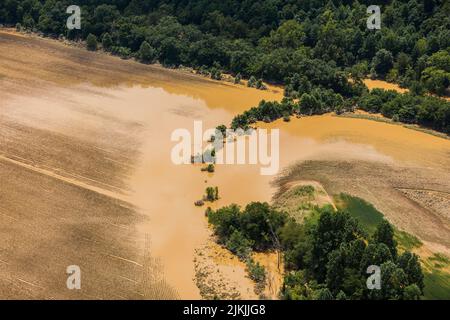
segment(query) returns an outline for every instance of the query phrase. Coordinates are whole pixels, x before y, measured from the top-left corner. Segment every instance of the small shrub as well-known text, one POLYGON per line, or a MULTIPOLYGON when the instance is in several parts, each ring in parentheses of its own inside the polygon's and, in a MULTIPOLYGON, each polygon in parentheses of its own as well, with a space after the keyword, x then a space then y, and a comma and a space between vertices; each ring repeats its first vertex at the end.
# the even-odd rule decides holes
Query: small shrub
POLYGON ((250 87, 256 87, 257 80, 255 80, 257 79, 253 76, 252 75, 248 81, 247 86, 250 87))
POLYGON ((249 275, 250 278, 256 283, 255 292, 255 293, 260 294, 262 294, 266 285, 266 272, 264 267, 262 266, 257 262, 256 262, 251 258, 247 260, 247 271, 249 275))
POLYGON ((206 195, 204 196, 204 200, 207 201, 213 202, 219 199, 219 193, 217 185, 216 187, 207 187, 206 190, 206 195))
POLYGON ((204 201, 203 200, 199 200, 194 203, 196 207, 197 206, 203 206, 204 205, 204 201))
POLYGON ((260 90, 266 90, 267 88, 265 84, 264 84, 262 79, 261 79, 257 80, 257 81, 255 85, 256 88, 260 90))
POLYGON ((234 83, 236 84, 240 84, 241 82, 241 80, 242 78, 240 73, 238 73, 234 79, 234 83))
POLYGON ((103 37, 102 38, 102 44, 103 50, 108 51, 110 51, 112 47, 113 42, 111 37, 109 33, 104 33, 103 37))
POLYGON ((204 171, 211 173, 213 173, 215 171, 215 167, 214 164, 208 164, 207 166, 202 168, 201 171, 206 172, 204 171))
POLYGON ((114 46, 113 48, 112 46, 111 52, 116 55, 122 58, 123 59, 129 59, 131 56, 131 51, 129 48, 118 46, 114 46))

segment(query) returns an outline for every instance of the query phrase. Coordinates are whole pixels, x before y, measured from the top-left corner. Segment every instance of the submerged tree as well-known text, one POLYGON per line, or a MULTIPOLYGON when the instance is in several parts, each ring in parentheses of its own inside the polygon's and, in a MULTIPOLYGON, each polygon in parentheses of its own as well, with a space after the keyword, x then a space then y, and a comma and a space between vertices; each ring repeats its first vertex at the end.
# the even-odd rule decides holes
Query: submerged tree
POLYGON ((218 188, 219 187, 207 187, 206 190, 205 200, 208 201, 212 202, 215 201, 219 199, 218 188))

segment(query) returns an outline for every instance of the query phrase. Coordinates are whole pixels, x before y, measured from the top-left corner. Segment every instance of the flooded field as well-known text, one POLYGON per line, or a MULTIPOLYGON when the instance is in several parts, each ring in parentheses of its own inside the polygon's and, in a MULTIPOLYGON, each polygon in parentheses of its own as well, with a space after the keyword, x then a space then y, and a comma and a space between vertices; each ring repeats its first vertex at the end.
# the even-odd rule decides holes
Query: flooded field
MULTIPOLYGON (((202 197, 207 186, 218 186, 221 198, 214 206, 236 203, 243 205, 251 201, 270 201, 279 185, 297 180, 320 181, 330 193, 346 191, 370 200, 396 225, 445 250, 450 247, 450 219, 439 205, 420 204, 401 190, 427 190, 442 195, 449 195, 450 141, 394 125, 366 120, 341 118, 325 115, 259 125, 265 128, 280 129, 281 180, 274 176, 262 176, 257 165, 218 165, 214 174, 202 173, 199 166, 173 164, 170 157, 174 144, 169 137, 175 129, 184 128, 192 132, 194 121, 201 120, 205 129, 229 123, 234 115, 255 105, 262 99, 273 100, 282 98, 282 89, 274 88, 264 91, 213 81, 190 74, 137 63, 69 47, 57 42, 0 31, 0 298, 87 298, 136 299, 201 298, 195 279, 195 251, 209 242, 210 234, 204 215, 204 208, 195 207, 194 202, 202 197), (79 264, 82 271, 82 291, 66 289, 66 267, 79 264)), ((242 279, 243 273, 225 268, 230 278, 242 279)))
POLYGON ((403 88, 396 84, 380 80, 365 79, 363 82, 368 88, 370 90, 377 88, 387 90, 393 90, 402 93, 404 93, 408 91, 407 89, 403 88))
MULTIPOLYGON (((192 204, 203 195, 208 177, 200 172, 200 166, 175 166, 169 157, 174 143, 169 139, 173 130, 181 128, 192 130, 194 120, 202 120, 206 128, 230 122, 234 114, 257 104, 262 97, 268 100, 281 98, 281 92, 261 91, 215 82, 196 76, 136 63, 68 47, 54 41, 16 35, 12 33, 0 33, 0 40, 0 160, 2 177, 0 215, 0 295, 5 298, 200 298, 194 279, 194 250, 208 239, 209 234, 202 209, 192 204), (80 265, 83 275, 83 290, 71 291, 66 288, 66 268, 70 265, 80 265)), ((260 194, 240 194, 242 204, 260 194)))

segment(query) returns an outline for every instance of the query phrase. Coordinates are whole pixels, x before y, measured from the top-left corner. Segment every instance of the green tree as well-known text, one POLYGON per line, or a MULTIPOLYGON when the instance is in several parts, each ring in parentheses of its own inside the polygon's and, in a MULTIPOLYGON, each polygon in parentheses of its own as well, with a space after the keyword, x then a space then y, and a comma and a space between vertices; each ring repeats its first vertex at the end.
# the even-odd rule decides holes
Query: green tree
POLYGON ((146 41, 143 41, 140 47, 138 55, 140 60, 145 63, 151 63, 155 61, 157 54, 156 50, 146 41))
POLYGON ((424 278, 418 256, 415 254, 407 251, 398 257, 398 266, 403 269, 407 277, 408 284, 417 286, 420 292, 423 293, 424 285, 424 278))
POLYGON ((213 202, 214 201, 218 200, 218 187, 207 187, 206 190, 205 200, 213 202))
POLYGON ((323 288, 316 290, 313 294, 314 300, 333 300, 333 296, 329 289, 327 288, 323 288))
POLYGON ((235 254, 242 260, 246 260, 250 255, 252 248, 253 244, 252 241, 248 240, 240 231, 236 230, 234 230, 225 244, 228 250, 235 254))
POLYGON ((246 265, 246 269, 250 278, 251 279, 256 282, 255 291, 255 293, 260 294, 262 294, 264 289, 266 285, 266 280, 267 276, 265 268, 259 262, 255 262, 252 258, 248 258, 247 261, 246 265))
POLYGON ((247 84, 248 87, 256 87, 257 81, 255 77, 253 76, 251 76, 248 81, 247 84))
POLYGON ((374 233, 373 238, 375 243, 382 243, 386 245, 388 247, 391 254, 394 259, 397 257, 397 250, 396 248, 397 244, 394 238, 394 229, 393 227, 387 220, 383 219, 383 221, 378 225, 376 230, 374 233))
POLYGON ((235 84, 240 84, 241 82, 242 77, 240 73, 239 73, 235 76, 234 81, 235 84))
POLYGON ((255 85, 255 89, 256 88, 260 90, 266 90, 267 88, 263 82, 263 80, 262 79, 258 79, 255 85))
POLYGON ((252 202, 246 206, 244 211, 240 218, 240 227, 246 237, 254 242, 254 250, 265 250, 276 247, 276 239, 274 238, 277 234, 279 230, 284 224, 286 220, 286 214, 277 211, 270 207, 269 203, 252 202))
POLYGON ((219 199, 219 191, 217 185, 214 190, 214 199, 217 200, 219 199))
POLYGON ((314 275, 319 282, 323 282, 326 278, 327 268, 330 253, 338 248, 343 243, 350 242, 360 237, 364 236, 364 233, 355 219, 345 212, 338 212, 336 213, 326 209, 320 216, 316 226, 313 232, 313 237, 311 253, 311 259, 314 275))
POLYGON ((406 287, 403 292, 403 299, 406 300, 420 300, 422 293, 418 286, 415 284, 413 284, 406 287))
POLYGON ((282 291, 283 298, 287 300, 301 300, 312 299, 313 294, 313 290, 308 282, 307 276, 306 276, 304 271, 292 271, 286 273, 283 284, 282 291))
POLYGON ((310 115, 314 114, 320 110, 321 108, 321 103, 314 96, 307 93, 305 93, 301 96, 299 104, 299 109, 300 113, 310 115))
POLYGON ((111 36, 109 33, 104 33, 102 39, 102 46, 105 51, 110 51, 112 47, 113 43, 111 36))
POLYGON ((89 34, 86 39, 86 45, 88 50, 92 51, 96 51, 97 49, 97 37, 94 35, 93 34, 89 34))
POLYGON ((276 49, 282 47, 286 48, 295 49, 302 45, 306 37, 306 35, 301 24, 295 20, 289 20, 282 23, 276 31, 272 31, 269 37, 262 40, 262 45, 268 49, 276 49))
POLYGON ((236 205, 232 205, 225 207, 221 208, 215 211, 210 211, 208 214, 208 220, 214 227, 214 231, 218 238, 220 243, 225 243, 231 235, 235 230, 239 230, 239 220, 241 214, 240 207, 236 205))
POLYGON ((385 77, 388 72, 393 66, 393 58, 392 53, 385 49, 380 49, 376 54, 372 61, 372 65, 374 68, 377 74, 383 77, 385 77))
POLYGON ((427 67, 422 73, 421 80, 424 85, 430 92, 440 95, 444 95, 450 84, 450 73, 435 67, 427 67))
POLYGON ((279 236, 284 252, 285 267, 289 270, 307 269, 310 265, 310 261, 311 239, 310 233, 311 224, 306 221, 302 224, 299 224, 292 220, 290 220, 279 230, 279 236))
POLYGON ((389 261, 381 265, 381 282, 382 280, 381 290, 371 290, 372 295, 377 298, 394 300, 398 300, 403 299, 404 295, 403 291, 407 284, 407 277, 404 271, 400 268, 392 261, 389 261))
POLYGON ((443 70, 447 72, 450 72, 450 53, 445 50, 441 50, 431 55, 428 60, 428 64, 432 67, 443 70))
POLYGON ((363 240, 358 239, 348 243, 342 243, 338 249, 330 253, 328 257, 326 284, 333 294, 341 292, 345 293, 349 297, 356 299, 361 297, 365 283, 365 279, 362 274, 360 268, 360 264, 366 248, 366 245, 363 240))
POLYGON ((336 296, 336 300, 347 300, 347 298, 346 294, 342 291, 340 291, 336 296))
POLYGON ((412 63, 412 60, 410 56, 405 53, 402 52, 398 54, 397 58, 396 67, 400 75, 404 75, 406 73, 407 69, 411 67, 412 63))

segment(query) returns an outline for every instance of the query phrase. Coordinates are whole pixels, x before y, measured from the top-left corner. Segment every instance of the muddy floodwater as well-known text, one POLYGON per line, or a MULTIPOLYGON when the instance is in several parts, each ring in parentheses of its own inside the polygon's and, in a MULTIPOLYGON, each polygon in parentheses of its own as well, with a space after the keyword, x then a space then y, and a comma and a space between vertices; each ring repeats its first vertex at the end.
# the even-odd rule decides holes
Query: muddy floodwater
MULTIPOLYGON (((49 40, 0 31, 0 298, 101 298, 126 299, 133 298, 156 299, 184 298, 199 299, 200 294, 195 282, 194 258, 196 249, 209 241, 210 233, 204 215, 205 208, 194 207, 194 202, 202 197, 207 186, 219 186, 220 199, 214 207, 235 203, 243 205, 251 201, 270 201, 277 188, 274 176, 261 176, 259 165, 217 165, 214 174, 201 172, 199 165, 174 165, 170 153, 176 143, 170 140, 175 129, 194 130, 194 121, 202 121, 204 129, 230 123, 233 116, 257 104, 261 99, 281 100, 283 90, 272 87, 264 91, 209 80, 195 75, 137 63, 86 51, 49 40), (79 265, 82 271, 82 290, 68 290, 66 268, 70 265, 79 265)), ((317 180, 338 193, 349 183, 356 189, 362 189, 397 225, 446 250, 450 245, 449 232, 450 218, 443 213, 430 211, 407 197, 403 199, 405 209, 395 211, 399 189, 424 189, 449 194, 450 141, 396 125, 359 119, 349 119, 326 115, 259 125, 264 128, 280 130, 280 174, 289 174, 289 170, 303 163, 316 164, 296 173, 291 179, 317 180), (343 162, 351 166, 366 165, 349 180, 342 186, 333 183, 334 172, 341 183, 346 176, 339 166, 343 162), (370 191, 371 183, 363 179, 373 168, 380 196, 370 191), (400 177, 395 181, 379 174, 377 170, 400 177)))

